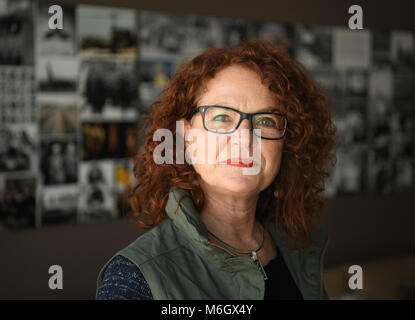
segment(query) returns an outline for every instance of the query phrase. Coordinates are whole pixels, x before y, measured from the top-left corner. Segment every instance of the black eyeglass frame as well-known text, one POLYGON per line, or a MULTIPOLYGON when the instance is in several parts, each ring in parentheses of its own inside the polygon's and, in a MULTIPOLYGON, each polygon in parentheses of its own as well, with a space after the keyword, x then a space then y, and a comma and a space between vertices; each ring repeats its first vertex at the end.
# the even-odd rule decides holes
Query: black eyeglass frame
MULTIPOLYGON (((239 127, 243 120, 248 119, 250 125, 250 129, 253 130, 253 124, 252 120, 255 115, 262 114, 274 114, 280 116, 284 119, 284 130, 280 138, 271 138, 259 136, 262 139, 273 140, 280 140, 285 136, 288 125, 288 121, 286 116, 280 113, 276 112, 265 112, 249 113, 245 113, 230 107, 225 106, 213 105, 203 105, 205 106, 200 106, 189 116, 190 120, 196 113, 201 113, 202 117, 203 126, 206 131, 221 134, 230 134, 236 131, 239 127), (220 132, 213 130, 208 129, 205 124, 205 114, 206 110, 213 107, 227 109, 236 112, 240 114, 240 118, 238 123, 235 128, 231 131, 227 132, 220 132)), ((252 132, 257 136, 255 133, 255 131, 252 132)))

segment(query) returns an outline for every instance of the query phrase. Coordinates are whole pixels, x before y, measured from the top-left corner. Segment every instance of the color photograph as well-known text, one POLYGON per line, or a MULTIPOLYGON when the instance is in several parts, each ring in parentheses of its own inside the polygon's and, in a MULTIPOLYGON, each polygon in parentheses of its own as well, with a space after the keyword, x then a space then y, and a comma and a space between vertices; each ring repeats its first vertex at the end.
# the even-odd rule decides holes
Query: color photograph
POLYGON ((136 123, 109 123, 105 122, 101 123, 93 122, 95 123, 82 123, 82 139, 83 143, 82 154, 82 160, 116 159, 117 158, 127 158, 133 156, 138 151, 137 142, 137 128, 136 123))
POLYGON ((136 14, 135 10, 97 6, 83 5, 77 6, 77 25, 79 44, 79 54, 83 57, 112 56, 135 57, 137 54, 137 27, 136 14))

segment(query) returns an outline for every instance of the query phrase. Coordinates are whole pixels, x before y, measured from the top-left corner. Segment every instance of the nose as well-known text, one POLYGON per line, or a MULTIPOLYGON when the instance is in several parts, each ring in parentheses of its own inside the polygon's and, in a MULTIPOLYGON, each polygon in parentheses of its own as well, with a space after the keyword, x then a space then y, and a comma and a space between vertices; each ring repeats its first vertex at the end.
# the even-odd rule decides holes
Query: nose
POLYGON ((242 139, 243 138, 248 138, 248 141, 247 141, 250 145, 252 138, 252 134, 253 134, 251 126, 249 119, 244 119, 240 124, 240 125, 236 131, 239 133, 239 137, 242 139), (241 133, 245 131, 245 135, 241 133))
POLYGON ((241 128, 244 129, 250 129, 250 124, 249 119, 243 119, 238 128, 239 131, 241 128))
POLYGON ((242 149, 248 150, 250 152, 252 148, 253 132, 252 132, 250 123, 249 119, 243 119, 239 126, 237 130, 230 135, 228 142, 231 146, 231 150, 232 149, 236 151, 237 149, 239 153, 242 149))

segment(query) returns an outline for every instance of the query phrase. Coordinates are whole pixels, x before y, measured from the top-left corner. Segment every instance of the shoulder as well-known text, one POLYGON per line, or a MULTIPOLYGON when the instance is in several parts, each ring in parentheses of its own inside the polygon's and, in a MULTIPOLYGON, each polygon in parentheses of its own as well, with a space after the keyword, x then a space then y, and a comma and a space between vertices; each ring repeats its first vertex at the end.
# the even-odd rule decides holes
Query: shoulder
MULTIPOLYGON (((284 251, 299 251, 299 250, 290 239, 290 238, 286 232, 276 228, 275 218, 263 221, 268 230, 270 231, 275 243, 277 244, 279 248, 284 249, 284 251)), ((319 224, 314 223, 310 225, 309 234, 309 241, 308 245, 306 249, 313 251, 318 250, 322 250, 326 247, 329 240, 329 236, 327 231, 319 224)))
POLYGON ((98 300, 150 300, 153 298, 148 284, 138 267, 131 261, 127 258, 119 255, 116 255, 108 264, 105 270, 100 284, 97 291, 96 298, 98 300))
POLYGON ((151 281, 152 272, 148 272, 154 266, 153 262, 157 261, 164 265, 172 255, 180 257, 187 252, 185 243, 187 242, 180 234, 170 219, 166 219, 140 236, 127 246, 116 253, 104 266, 98 274, 96 299, 153 299, 147 281, 151 281))
POLYGON ((150 260, 160 257, 177 249, 184 248, 187 241, 180 235, 171 219, 165 219, 153 228, 140 236, 126 247, 117 253, 120 254, 128 258, 138 266, 139 266, 150 260))

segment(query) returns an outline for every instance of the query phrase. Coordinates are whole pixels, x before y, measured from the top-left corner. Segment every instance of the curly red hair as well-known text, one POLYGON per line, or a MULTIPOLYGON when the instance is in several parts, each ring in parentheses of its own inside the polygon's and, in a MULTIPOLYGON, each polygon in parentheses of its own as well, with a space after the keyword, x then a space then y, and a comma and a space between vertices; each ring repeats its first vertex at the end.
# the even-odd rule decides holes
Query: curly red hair
POLYGON ((151 228, 168 217, 165 211, 165 207, 171 187, 175 186, 189 191, 198 210, 203 209, 204 195, 200 187, 192 182, 199 176, 190 164, 156 164, 153 159, 153 151, 160 142, 153 141, 153 133, 158 129, 165 128, 170 130, 175 138, 176 128, 176 120, 189 117, 196 107, 197 99, 206 82, 214 77, 216 73, 230 65, 242 65, 258 73, 264 83, 275 96, 278 104, 288 120, 280 170, 275 180, 264 190, 260 193, 256 215, 268 218, 275 215, 279 230, 285 232, 296 247, 304 247, 308 245, 313 221, 320 213, 325 200, 320 194, 325 188, 325 181, 336 161, 334 149, 334 142, 336 130, 331 118, 332 112, 331 107, 323 89, 310 78, 302 65, 292 59, 284 49, 276 47, 263 40, 251 40, 233 48, 209 48, 186 64, 182 65, 152 105, 144 121, 145 139, 141 152, 134 157, 134 174, 138 184, 130 191, 129 198, 133 216, 138 217, 138 225, 143 228, 151 228))

